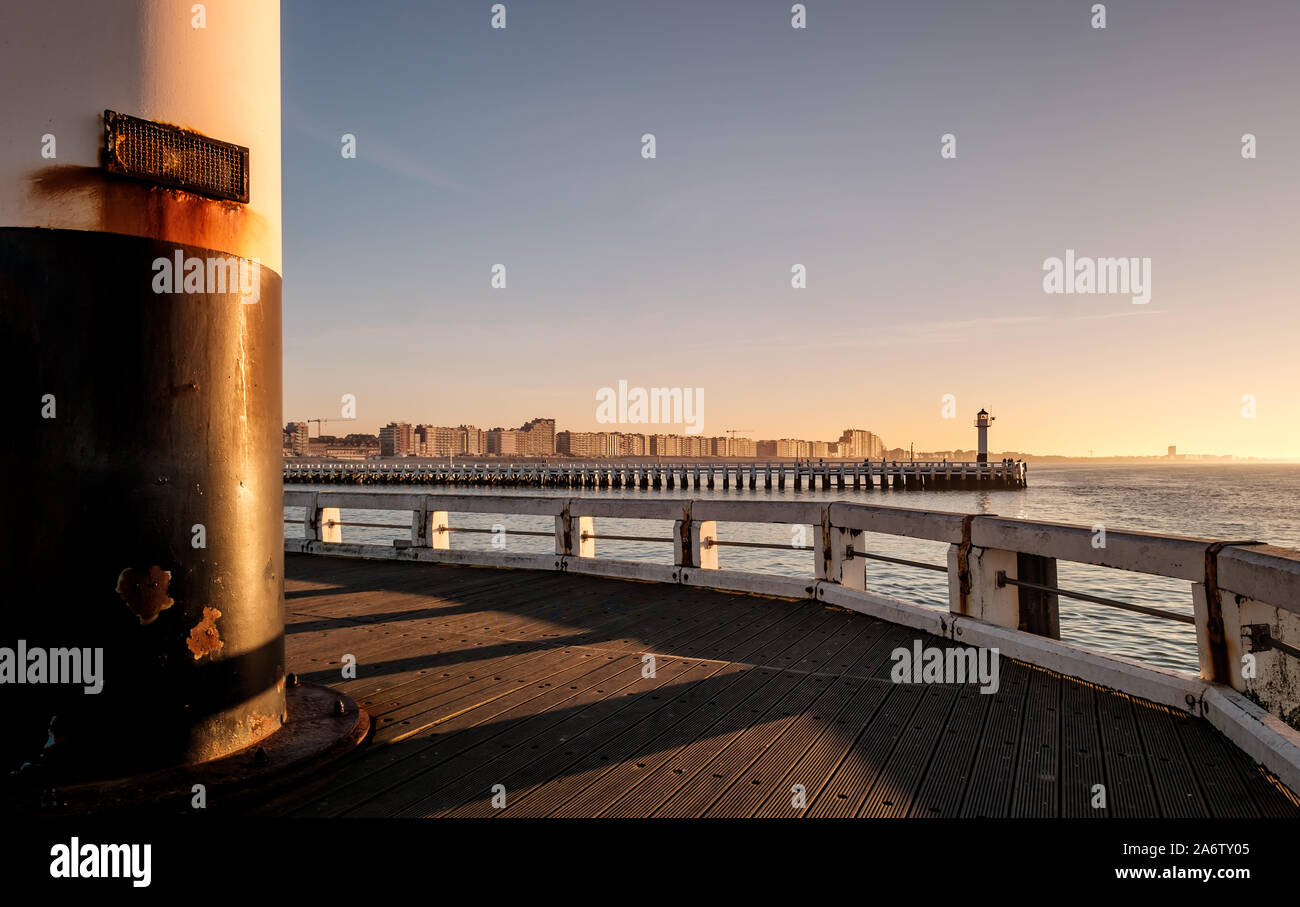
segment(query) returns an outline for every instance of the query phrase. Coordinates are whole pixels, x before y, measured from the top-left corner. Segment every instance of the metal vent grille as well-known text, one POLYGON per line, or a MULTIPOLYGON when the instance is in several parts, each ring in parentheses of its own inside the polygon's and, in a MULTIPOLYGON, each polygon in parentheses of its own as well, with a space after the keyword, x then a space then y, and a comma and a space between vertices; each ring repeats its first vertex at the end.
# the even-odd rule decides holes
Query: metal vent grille
POLYGON ((175 127, 105 110, 104 115, 105 132, 104 167, 110 172, 151 183, 170 186, 211 197, 248 203, 249 197, 249 149, 175 127))

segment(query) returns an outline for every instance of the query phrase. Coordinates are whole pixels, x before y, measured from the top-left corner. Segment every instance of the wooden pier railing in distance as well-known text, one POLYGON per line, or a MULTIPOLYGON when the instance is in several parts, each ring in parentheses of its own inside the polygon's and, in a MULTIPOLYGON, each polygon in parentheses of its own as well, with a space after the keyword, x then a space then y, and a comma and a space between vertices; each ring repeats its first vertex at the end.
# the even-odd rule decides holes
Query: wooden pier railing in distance
POLYGON ((921 461, 798 462, 794 461, 632 462, 563 461, 544 463, 441 463, 305 461, 287 461, 282 476, 288 484, 440 485, 557 488, 622 488, 651 490, 700 489, 803 490, 828 489, 866 491, 891 488, 896 490, 1013 489, 1027 487, 1028 465, 1020 461, 975 462, 921 461))
POLYGON ((572 572, 824 601, 973 646, 999 649, 1000 654, 1203 716, 1296 791, 1300 786, 1300 601, 1300 552, 1247 541, 1222 541, 1007 518, 839 502, 753 501, 380 492, 315 492, 287 490, 285 508, 303 508, 301 537, 285 536, 285 551, 572 572), (1059 641, 1059 603, 1062 598, 1087 601, 1194 624, 1200 665, 1199 678, 1099 653, 1059 641), (1127 603, 1056 585, 1059 560, 1188 581, 1192 614, 1127 603), (794 546, 724 540, 718 533, 719 523, 810 525, 810 575, 803 577, 727 570, 722 548, 740 546, 790 550, 794 546), (456 526, 452 514, 521 514, 553 518, 553 531, 510 533, 554 537, 554 554, 526 554, 479 546, 451 546, 452 535, 491 532, 456 526), (867 562, 873 559, 946 573, 950 600, 946 611, 874 593, 868 586, 867 562), (671 520, 660 535, 604 537, 671 545, 672 564, 597 556, 599 519, 671 520), (871 552, 864 543, 867 532, 947 543, 945 564, 915 562, 871 552), (350 525, 403 530, 389 545, 344 541, 343 528, 350 525), (347 522, 341 513, 356 510, 404 512, 409 519, 392 523, 347 522))

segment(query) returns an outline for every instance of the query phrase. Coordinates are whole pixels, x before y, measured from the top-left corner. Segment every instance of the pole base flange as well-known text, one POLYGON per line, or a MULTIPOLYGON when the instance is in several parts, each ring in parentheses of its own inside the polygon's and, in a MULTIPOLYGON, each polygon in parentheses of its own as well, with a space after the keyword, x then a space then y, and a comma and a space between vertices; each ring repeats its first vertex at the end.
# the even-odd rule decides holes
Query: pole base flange
POLYGON ((321 685, 302 683, 285 688, 287 720, 273 735, 227 756, 204 763, 168 768, 113 780, 57 785, 36 766, 9 778, 3 811, 7 815, 50 817, 112 813, 173 815, 240 812, 271 795, 271 786, 281 791, 286 783, 299 780, 355 749, 370 732, 370 717, 352 698, 321 685))

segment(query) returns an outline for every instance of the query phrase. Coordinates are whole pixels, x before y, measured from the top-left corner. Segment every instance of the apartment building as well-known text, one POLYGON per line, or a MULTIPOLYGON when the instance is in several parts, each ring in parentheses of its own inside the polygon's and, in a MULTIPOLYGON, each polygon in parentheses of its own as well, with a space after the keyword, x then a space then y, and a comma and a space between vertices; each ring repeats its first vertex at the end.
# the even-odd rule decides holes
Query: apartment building
POLYGON ((410 456, 416 454, 416 439, 414 427, 410 423, 400 422, 391 422, 379 430, 380 456, 410 456))

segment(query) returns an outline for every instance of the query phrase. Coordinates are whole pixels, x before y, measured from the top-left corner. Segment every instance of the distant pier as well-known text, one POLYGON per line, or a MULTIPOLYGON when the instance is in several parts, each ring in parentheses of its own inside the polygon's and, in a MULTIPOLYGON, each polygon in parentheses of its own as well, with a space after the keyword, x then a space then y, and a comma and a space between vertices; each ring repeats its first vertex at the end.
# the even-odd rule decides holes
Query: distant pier
POLYGON ((548 463, 428 464, 290 461, 284 465, 284 482, 296 484, 432 485, 501 487, 614 489, 631 488, 651 490, 699 489, 830 490, 952 490, 1025 488, 1027 484, 1027 464, 1020 462, 832 462, 815 464, 802 462, 628 463, 548 463))

